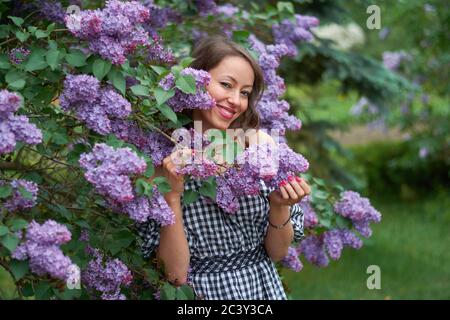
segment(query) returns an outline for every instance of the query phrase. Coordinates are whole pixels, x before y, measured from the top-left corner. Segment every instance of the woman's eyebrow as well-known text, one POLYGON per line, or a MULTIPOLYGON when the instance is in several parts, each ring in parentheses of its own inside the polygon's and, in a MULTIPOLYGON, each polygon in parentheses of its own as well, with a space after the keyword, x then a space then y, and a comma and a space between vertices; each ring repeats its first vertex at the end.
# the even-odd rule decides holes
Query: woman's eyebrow
MULTIPOLYGON (((225 75, 225 77, 229 77, 230 79, 236 83, 238 83, 235 78, 230 75, 225 75)), ((246 85, 243 87, 253 87, 253 85, 246 85)))

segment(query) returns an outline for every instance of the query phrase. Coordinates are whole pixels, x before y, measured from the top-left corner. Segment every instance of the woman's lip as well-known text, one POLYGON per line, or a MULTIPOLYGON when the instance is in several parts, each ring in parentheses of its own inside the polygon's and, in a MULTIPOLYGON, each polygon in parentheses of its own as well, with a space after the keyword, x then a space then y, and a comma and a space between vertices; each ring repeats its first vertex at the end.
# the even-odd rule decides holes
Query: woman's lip
POLYGON ((235 112, 232 112, 225 108, 219 105, 216 105, 218 112, 221 116, 227 119, 232 119, 233 117, 235 112), (231 113, 232 113, 231 115, 224 112, 224 110, 226 110, 231 113))

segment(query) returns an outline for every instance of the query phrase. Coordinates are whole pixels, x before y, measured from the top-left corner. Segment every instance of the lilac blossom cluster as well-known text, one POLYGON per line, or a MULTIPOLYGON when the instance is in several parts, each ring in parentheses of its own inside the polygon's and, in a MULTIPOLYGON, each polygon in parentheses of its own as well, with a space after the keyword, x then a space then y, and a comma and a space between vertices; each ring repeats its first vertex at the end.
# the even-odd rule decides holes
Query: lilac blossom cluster
POLYGON ((150 156, 154 165, 159 166, 161 165, 164 158, 171 154, 174 147, 173 142, 159 132, 141 129, 134 121, 117 119, 112 122, 112 133, 116 135, 119 138, 138 147, 141 151, 150 156))
MULTIPOLYGON (((3 206, 7 211, 12 212, 31 208, 36 205, 38 190, 38 185, 34 182, 21 179, 14 179, 8 184, 12 187, 12 192, 11 196, 5 199, 3 206), (24 198, 20 190, 21 188, 26 192, 30 193, 30 199, 24 198)), ((7 183, 6 181, 0 180, 0 187, 6 185, 7 183)))
POLYGON ((304 227, 307 228, 311 228, 315 226, 319 223, 317 215, 314 209, 311 204, 311 199, 310 195, 306 195, 308 196, 303 197, 299 204, 304 213, 304 227))
POLYGON ((162 41, 161 37, 156 35, 152 36, 153 42, 148 45, 145 48, 146 51, 145 56, 146 61, 151 64, 167 64, 171 65, 175 63, 176 60, 171 50, 164 47, 162 41))
POLYGON ((263 72, 266 89, 257 105, 257 110, 260 116, 261 122, 261 128, 266 129, 278 129, 281 135, 285 134, 287 130, 300 130, 301 126, 301 121, 294 116, 287 114, 290 106, 287 101, 278 99, 285 93, 285 84, 283 79, 276 74, 276 70, 279 66, 281 57, 288 54, 288 47, 284 44, 266 45, 260 41, 252 34, 249 38, 249 43, 252 49, 257 52, 259 56, 258 61, 263 72))
POLYGON ((130 148, 121 148, 115 149, 105 144, 96 144, 91 152, 82 154, 79 160, 80 166, 86 170, 85 177, 88 181, 94 185, 98 193, 120 203, 130 201, 134 199, 133 187, 130 177, 132 175, 141 174, 145 171, 147 166, 145 161, 134 153, 130 148))
POLYGON ((370 203, 368 198, 361 197, 359 193, 352 191, 346 191, 341 194, 341 197, 339 201, 335 203, 334 208, 337 214, 342 216, 351 220, 354 228, 364 237, 371 237, 372 231, 369 226, 369 222, 375 222, 377 223, 381 221, 381 213, 374 208, 370 203))
POLYGON ((9 53, 9 60, 14 64, 19 64, 32 52, 26 48, 20 47, 12 49, 9 53))
POLYGON ((143 28, 142 24, 148 20, 150 16, 149 9, 136 1, 123 2, 116 0, 108 0, 103 10, 84 10, 78 13, 65 16, 66 27, 78 38, 88 41, 90 50, 100 55, 114 64, 120 65, 124 63, 126 59, 126 55, 132 53, 138 45, 143 45, 148 44, 148 32, 143 28))
POLYGON ((125 295, 121 293, 121 286, 129 286, 133 279, 132 273, 122 261, 118 259, 107 259, 106 262, 102 253, 97 249, 90 249, 89 252, 93 255, 93 259, 89 261, 88 265, 82 272, 82 282, 87 288, 101 292, 101 298, 104 300, 126 300, 125 295))
POLYGON ((59 246, 71 240, 71 234, 67 227, 52 220, 48 220, 41 225, 33 220, 31 221, 26 230, 25 241, 16 248, 12 255, 13 259, 24 260, 28 258, 31 271, 40 276, 49 275, 54 278, 66 281, 70 279, 73 274, 73 270, 78 270, 77 266, 73 264, 70 258, 66 257, 59 246))
POLYGON ((385 51, 382 56, 383 61, 383 65, 388 69, 392 71, 393 71, 397 70, 403 60, 410 58, 410 55, 403 51, 399 51, 395 52, 385 51))
POLYGON ((225 171, 217 180, 218 191, 216 198, 218 205, 228 213, 235 213, 239 208, 238 198, 242 196, 255 195, 259 193, 260 189, 259 180, 264 180, 268 187, 276 189, 282 180, 286 180, 289 175, 295 175, 308 171, 309 163, 302 155, 296 153, 284 143, 275 144, 269 143, 261 143, 252 145, 236 157, 237 167, 232 167, 225 171))
POLYGON ((9 91, 5 89, 0 91, 0 154, 14 151, 17 141, 29 144, 38 144, 42 142, 42 133, 34 124, 30 123, 28 117, 21 115, 13 115, 20 108, 21 98, 17 94, 9 92, 9 91))
POLYGON ((151 19, 150 19, 143 24, 144 28, 149 32, 150 36, 154 37, 158 35, 157 32, 160 29, 164 28, 169 23, 173 23, 180 24, 182 21, 182 15, 178 12, 168 7, 162 7, 155 4, 153 0, 143 0, 142 3, 146 8, 148 8, 151 19))
POLYGON ((281 260, 281 264, 285 267, 291 269, 296 272, 300 272, 303 268, 303 265, 299 259, 298 253, 296 249, 293 247, 289 247, 288 250, 288 254, 281 260))
POLYGON ((356 249, 360 249, 363 244, 360 238, 358 238, 350 229, 331 229, 319 235, 311 235, 304 239, 296 249, 298 254, 299 255, 303 254, 308 262, 320 267, 326 267, 329 263, 329 258, 337 261, 340 257, 344 247, 350 247, 356 249))
POLYGON ((102 135, 111 134, 111 118, 117 118, 122 119, 127 117, 131 112, 131 104, 111 87, 100 88, 100 82, 95 77, 88 75, 67 75, 64 84, 64 89, 60 96, 60 104, 63 110, 67 112, 73 110, 78 118, 86 123, 87 127, 102 135))
POLYGON ((315 17, 311 16, 307 16, 295 14, 295 21, 288 19, 283 20, 281 23, 277 23, 272 25, 272 33, 276 44, 285 44, 288 49, 288 55, 292 57, 296 56, 298 52, 296 44, 297 42, 306 41, 310 41, 314 38, 312 34, 309 29, 319 25, 319 20, 315 17))
POLYGON ((175 221, 174 213, 165 200, 163 195, 159 192, 158 188, 154 185, 151 200, 146 196, 135 196, 133 200, 113 206, 113 210, 115 210, 127 214, 132 220, 139 222, 145 222, 149 219, 153 219, 163 226, 172 225, 175 221))
MULTIPOLYGON (((215 105, 215 100, 204 89, 209 83, 211 79, 210 75, 207 71, 190 68, 185 68, 180 72, 180 76, 185 76, 190 75, 195 79, 196 85, 196 94, 188 94, 183 92, 177 88, 175 88, 175 95, 166 102, 175 112, 179 112, 185 109, 212 109, 215 105)), ((164 90, 169 90, 174 87, 176 81, 175 76, 171 73, 161 80, 159 84, 164 90)))
POLYGON ((131 179, 131 176, 141 174, 145 171, 147 166, 145 161, 134 153, 130 148, 121 148, 115 149, 105 144, 96 144, 91 152, 82 154, 79 161, 81 167, 87 170, 84 177, 95 186, 97 192, 105 197, 109 204, 112 210, 128 215, 133 220, 139 222, 146 222, 149 218, 156 220, 162 225, 169 225, 174 223, 174 215, 172 211, 165 201, 162 195, 154 185, 153 190, 153 194, 151 199, 145 196, 139 196, 135 193, 131 179))

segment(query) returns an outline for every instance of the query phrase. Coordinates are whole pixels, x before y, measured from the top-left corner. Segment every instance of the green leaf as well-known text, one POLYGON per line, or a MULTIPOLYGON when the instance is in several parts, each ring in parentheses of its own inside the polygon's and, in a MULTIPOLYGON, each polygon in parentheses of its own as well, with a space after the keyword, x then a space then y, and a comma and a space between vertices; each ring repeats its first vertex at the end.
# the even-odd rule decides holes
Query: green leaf
POLYGON ((12 253, 16 248, 20 241, 18 237, 16 235, 10 234, 6 234, 1 240, 2 245, 6 248, 12 253))
POLYGON ((48 33, 42 30, 37 30, 34 35, 35 35, 35 36, 37 39, 44 38, 48 36, 48 33))
POLYGON ((30 34, 28 32, 16 31, 15 33, 16 37, 20 40, 19 41, 23 43, 24 42, 29 38, 30 34))
POLYGON ((184 205, 188 205, 192 203, 197 201, 199 198, 199 193, 196 192, 192 190, 186 190, 183 194, 183 203, 184 205))
POLYGON ((68 143, 69 142, 69 138, 66 132, 58 131, 59 132, 54 132, 52 135, 52 140, 55 144, 60 145, 64 145, 68 143))
POLYGON ((145 272, 145 276, 146 280, 152 283, 156 284, 159 280, 159 275, 157 271, 153 269, 145 269, 144 272, 145 272))
POLYGON ((199 189, 200 194, 201 194, 214 200, 216 199, 216 188, 217 188, 214 180, 214 183, 209 183, 205 181, 204 181, 199 189))
POLYGON ((175 90, 173 89, 171 89, 167 91, 160 87, 156 87, 154 91, 154 95, 156 99, 158 107, 160 105, 161 105, 171 98, 175 95, 175 90))
POLYGON ((151 68, 159 75, 161 75, 165 73, 168 73, 169 71, 168 69, 160 66, 156 66, 152 65, 151 68))
POLYGON ((9 59, 6 54, 1 54, 0 57, 0 69, 9 69, 11 66, 10 62, 9 64, 9 59))
POLYGON ((16 26, 20 27, 23 24, 24 20, 25 19, 19 18, 21 17, 8 16, 13 22, 16 26))
POLYGON ((233 36, 232 34, 233 41, 238 42, 246 42, 249 36, 250 36, 250 32, 245 30, 235 30, 237 31, 233 31, 233 36))
POLYGON ((20 79, 18 80, 17 80, 9 84, 8 87, 14 90, 20 90, 24 88, 26 82, 24 81, 26 80, 20 79))
POLYGON ((41 70, 47 67, 47 62, 46 64, 45 58, 42 54, 41 50, 37 51, 33 51, 30 55, 27 61, 25 66, 25 70, 29 72, 39 70, 41 70))
POLYGON ((59 50, 55 49, 52 49, 46 52, 45 58, 48 65, 50 66, 51 70, 55 70, 57 68, 59 60, 59 56, 60 56, 59 50))
POLYGON ((136 95, 143 96, 149 96, 149 89, 146 87, 142 85, 135 85, 131 87, 132 92, 136 95))
POLYGON ((179 287, 177 287, 176 299, 179 300, 194 300, 195 296, 193 289, 188 285, 183 285, 179 287))
POLYGON ((125 95, 126 83, 125 77, 123 76, 122 72, 114 68, 113 69, 112 68, 108 74, 108 77, 111 82, 112 82, 113 86, 119 90, 122 94, 123 95, 125 95))
POLYGON ((93 72, 95 77, 100 81, 106 76, 111 69, 112 64, 108 61, 107 61, 100 59, 96 59, 93 64, 93 72))
POLYGON ((10 268, 13 274, 16 281, 17 281, 24 277, 23 276, 27 274, 29 270, 29 265, 27 261, 22 261, 12 260, 10 263, 10 268))
POLYGON ((190 67, 189 66, 195 59, 191 57, 186 57, 181 60, 180 65, 184 68, 190 67))
POLYGON ((140 195, 148 195, 150 198, 152 195, 152 185, 148 182, 146 180, 139 178, 141 179, 137 179, 135 183, 135 189, 139 196, 140 195))
POLYGON ((152 163, 151 162, 147 162, 147 168, 144 174, 142 175, 147 178, 151 178, 154 174, 154 167, 152 163))
POLYGON ((20 219, 14 219, 11 224, 11 230, 14 232, 23 229, 27 227, 28 223, 26 220, 20 219))
POLYGON ((9 185, 2 185, 4 186, 0 186, 0 199, 9 197, 12 193, 12 187, 9 185))
POLYGON ((65 60, 72 66, 74 67, 78 67, 85 66, 86 64, 86 60, 87 58, 83 52, 79 50, 73 50, 73 51, 65 56, 65 60))
POLYGON ((5 235, 8 234, 9 230, 8 227, 4 226, 0 226, 0 237, 5 235))
POLYGON ((290 2, 283 2, 279 1, 281 2, 277 2, 277 8, 280 13, 284 11, 289 12, 287 13, 295 14, 293 4, 290 2))
POLYGON ((164 177, 155 177, 152 182, 156 184, 158 188, 158 190, 162 193, 170 192, 171 191, 171 187, 166 178, 164 177))
POLYGON ((50 298, 51 294, 51 287, 49 283, 48 282, 40 281, 35 287, 35 298, 39 300, 45 300, 50 298))
POLYGON ((18 189, 19 192, 23 198, 29 200, 33 200, 33 194, 23 187, 21 186, 19 186, 18 189))
POLYGON ((176 291, 177 291, 176 287, 175 287, 170 284, 166 282, 162 287, 160 292, 161 300, 175 300, 176 296, 176 291))
POLYGON ((196 85, 195 78, 191 75, 183 75, 179 77, 178 77, 175 84, 178 89, 187 94, 195 94, 196 92, 196 85))
POLYGON ((163 104, 156 107, 158 108, 156 109, 160 110, 163 115, 174 123, 177 123, 177 116, 175 112, 166 104, 163 104))

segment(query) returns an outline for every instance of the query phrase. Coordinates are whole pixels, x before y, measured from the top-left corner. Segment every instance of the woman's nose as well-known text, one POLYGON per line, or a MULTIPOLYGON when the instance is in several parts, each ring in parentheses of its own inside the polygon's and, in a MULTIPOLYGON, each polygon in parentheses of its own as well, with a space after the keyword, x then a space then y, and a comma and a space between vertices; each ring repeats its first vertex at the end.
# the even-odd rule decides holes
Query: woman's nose
POLYGON ((238 91, 233 91, 234 92, 231 92, 229 97, 228 98, 230 104, 231 102, 234 106, 239 107, 240 103, 240 92, 238 91))

